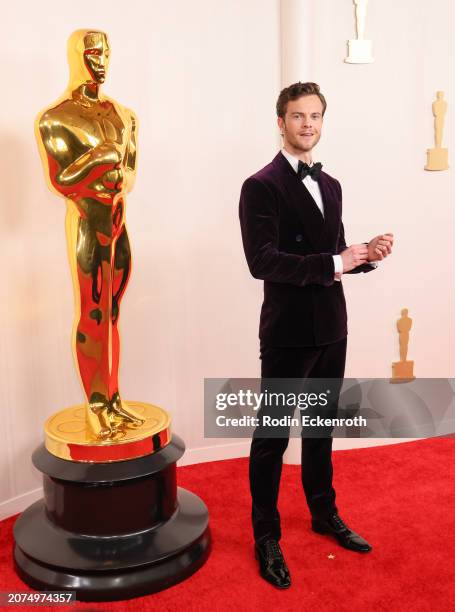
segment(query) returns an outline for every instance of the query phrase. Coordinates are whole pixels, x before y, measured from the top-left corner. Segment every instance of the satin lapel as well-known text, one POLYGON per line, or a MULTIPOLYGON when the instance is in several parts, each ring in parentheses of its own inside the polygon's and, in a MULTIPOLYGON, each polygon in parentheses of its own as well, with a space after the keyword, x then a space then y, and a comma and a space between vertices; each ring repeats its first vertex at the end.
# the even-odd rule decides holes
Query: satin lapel
POLYGON ((280 153, 274 158, 274 163, 279 169, 283 180, 283 184, 286 191, 287 199, 301 220, 303 225, 303 230, 309 242, 317 249, 320 237, 324 229, 324 218, 312 196, 284 156, 280 153))

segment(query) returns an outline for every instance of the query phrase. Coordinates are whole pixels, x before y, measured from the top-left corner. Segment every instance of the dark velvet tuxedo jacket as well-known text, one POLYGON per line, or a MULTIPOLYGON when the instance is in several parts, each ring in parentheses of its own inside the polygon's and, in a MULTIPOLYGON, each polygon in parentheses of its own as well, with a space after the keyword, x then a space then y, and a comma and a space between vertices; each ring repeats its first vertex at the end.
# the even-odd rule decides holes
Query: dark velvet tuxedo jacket
MULTIPOLYGON (((319 185, 324 206, 324 217, 309 192, 285 157, 279 152, 271 163, 245 181, 241 191, 239 211, 244 250, 250 271, 253 276, 264 281, 264 299, 261 312, 259 333, 261 346, 290 347, 295 346, 321 346, 341 340, 347 336, 347 319, 346 306, 342 283, 334 280, 334 268, 333 255, 338 254, 346 248, 342 218, 342 195, 340 183, 325 172, 320 173, 319 185)), ((363 264, 351 272, 366 272, 375 268, 370 264, 363 264)))

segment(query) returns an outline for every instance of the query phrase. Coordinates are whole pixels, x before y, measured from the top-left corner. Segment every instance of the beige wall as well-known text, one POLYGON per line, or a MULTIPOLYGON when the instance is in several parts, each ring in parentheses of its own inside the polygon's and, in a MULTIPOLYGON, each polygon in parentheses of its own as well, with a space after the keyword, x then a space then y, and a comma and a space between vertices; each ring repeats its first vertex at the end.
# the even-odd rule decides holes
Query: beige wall
POLYGON ((455 302, 455 286, 451 279, 455 207, 452 202, 455 191, 455 176, 452 169, 435 173, 424 171, 426 149, 433 146, 433 122, 431 106, 436 90, 444 90, 449 104, 443 143, 449 147, 449 164, 455 165, 455 123, 454 119, 455 87, 451 58, 455 57, 455 40, 452 34, 455 15, 455 5, 449 1, 382 0, 369 2, 366 32, 374 41, 375 64, 367 65, 348 65, 339 61, 345 54, 344 40, 352 36, 353 21, 349 12, 341 9, 344 4, 326 0, 318 0, 315 20, 318 36, 314 38, 311 78, 318 78, 329 99, 324 138, 321 142, 320 155, 334 175, 341 179, 344 199, 344 221, 349 242, 362 241, 382 231, 393 231, 397 239, 393 258, 382 263, 380 270, 362 277, 346 277, 344 284, 349 305, 350 331, 347 376, 387 376, 391 375, 390 362, 398 358, 398 343, 394 323, 403 307, 408 307, 414 320, 408 356, 416 362, 416 375, 423 377, 454 377, 455 367, 451 355, 455 340, 453 317, 455 302), (327 19, 336 5, 337 19, 327 19))
MULTIPOLYGON (((0 412, 4 442, 0 447, 0 512, 3 516, 22 509, 39 494, 40 478, 30 465, 30 454, 41 440, 44 418, 61 408, 82 401, 81 389, 72 364, 69 343, 73 305, 64 234, 64 203, 46 190, 32 131, 34 115, 63 91, 67 77, 65 46, 68 33, 79 27, 99 27, 109 33, 113 52, 105 92, 134 109, 140 118, 140 156, 137 182, 126 209, 134 260, 133 275, 123 303, 121 380, 124 396, 162 405, 172 413, 175 430, 187 441, 186 461, 200 461, 246 454, 248 441, 203 440, 203 377, 249 377, 259 375, 257 328, 262 285, 250 277, 242 253, 237 215, 238 196, 243 179, 268 162, 277 151, 274 106, 281 82, 279 0, 174 0, 129 0, 107 15, 105 6, 84 0, 75 5, 45 0, 24 10, 16 3, 2 8, 2 35, 1 194, 2 295, 0 301, 0 412), (130 10, 130 30, 122 8, 130 10)), ((454 143, 450 104, 455 95, 450 58, 455 56, 450 28, 455 18, 455 7, 448 1, 383 0, 369 3, 367 34, 373 38, 376 62, 369 66, 344 65, 345 41, 354 34, 352 3, 338 0, 301 1, 307 12, 306 71, 299 78, 319 82, 329 101, 323 136, 317 155, 328 172, 341 180, 344 192, 344 217, 348 241, 362 241, 384 230, 396 232, 395 255, 372 274, 344 279, 349 308, 350 330, 347 376, 387 376, 398 353, 394 322, 404 305, 415 319, 410 348, 418 376, 454 376, 451 355, 455 334, 451 318, 455 302, 450 276, 455 209, 452 202, 454 172, 424 173, 425 151, 432 143, 431 103, 436 89, 444 89, 449 104, 444 143, 454 143)))

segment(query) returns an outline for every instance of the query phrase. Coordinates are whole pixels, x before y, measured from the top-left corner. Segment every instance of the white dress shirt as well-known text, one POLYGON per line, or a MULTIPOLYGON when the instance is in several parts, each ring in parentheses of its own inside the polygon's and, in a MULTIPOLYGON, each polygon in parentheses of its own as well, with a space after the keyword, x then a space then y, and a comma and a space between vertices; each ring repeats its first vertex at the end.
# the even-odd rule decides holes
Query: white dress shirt
MULTIPOLYGON (((306 175, 302 181, 306 188, 307 188, 324 217, 324 206, 318 182, 313 179, 310 175, 306 175)), ((343 270, 343 263, 341 255, 333 255, 335 274, 335 280, 340 281, 343 270)), ((284 147, 281 151, 284 156, 288 161, 297 174, 299 159, 290 154, 284 147)), ((311 167, 314 163, 308 164, 311 167)))

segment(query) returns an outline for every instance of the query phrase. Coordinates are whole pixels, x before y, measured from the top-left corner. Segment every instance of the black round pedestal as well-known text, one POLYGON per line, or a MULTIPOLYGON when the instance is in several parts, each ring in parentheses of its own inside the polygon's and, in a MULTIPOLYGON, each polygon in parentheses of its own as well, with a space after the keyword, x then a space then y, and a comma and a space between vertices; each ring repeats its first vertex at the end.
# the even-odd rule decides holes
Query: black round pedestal
POLYGON ((25 510, 14 525, 15 548, 14 557, 17 572, 26 583, 39 590, 76 591, 76 599, 84 601, 105 601, 131 598, 159 591, 188 577, 204 563, 210 553, 210 537, 207 507, 197 496, 176 486, 176 461, 183 454, 184 444, 175 434, 168 445, 152 455, 122 462, 96 464, 78 463, 57 458, 41 446, 33 454, 33 463, 44 474, 44 498, 25 510))

